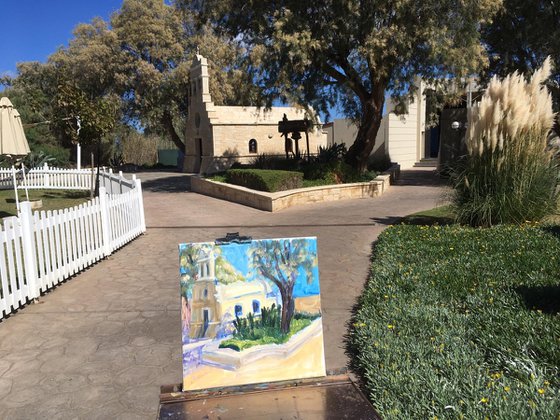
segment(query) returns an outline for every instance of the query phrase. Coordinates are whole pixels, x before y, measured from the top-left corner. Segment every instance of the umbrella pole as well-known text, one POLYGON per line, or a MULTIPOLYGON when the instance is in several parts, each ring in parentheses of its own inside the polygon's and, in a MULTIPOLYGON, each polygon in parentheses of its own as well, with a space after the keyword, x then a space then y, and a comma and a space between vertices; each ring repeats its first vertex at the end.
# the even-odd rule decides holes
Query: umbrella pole
POLYGON ((13 184, 15 193, 16 207, 16 208, 19 213, 19 202, 17 188, 17 181, 15 168, 12 164, 12 170, 13 184))

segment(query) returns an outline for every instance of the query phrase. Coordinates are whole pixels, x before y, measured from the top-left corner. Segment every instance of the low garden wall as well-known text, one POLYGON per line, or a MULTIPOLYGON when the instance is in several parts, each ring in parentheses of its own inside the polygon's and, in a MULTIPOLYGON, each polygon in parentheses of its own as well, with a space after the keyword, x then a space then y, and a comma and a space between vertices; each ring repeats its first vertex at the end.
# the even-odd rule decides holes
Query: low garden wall
POLYGON ((384 193, 390 186, 391 182, 400 175, 400 166, 394 165, 390 170, 378 176, 373 181, 347 184, 339 184, 304 188, 277 192, 273 193, 258 191, 235 185, 218 182, 195 176, 191 177, 191 191, 209 196, 234 202, 265 211, 273 212, 297 205, 334 201, 345 199, 368 198, 376 197, 384 193))

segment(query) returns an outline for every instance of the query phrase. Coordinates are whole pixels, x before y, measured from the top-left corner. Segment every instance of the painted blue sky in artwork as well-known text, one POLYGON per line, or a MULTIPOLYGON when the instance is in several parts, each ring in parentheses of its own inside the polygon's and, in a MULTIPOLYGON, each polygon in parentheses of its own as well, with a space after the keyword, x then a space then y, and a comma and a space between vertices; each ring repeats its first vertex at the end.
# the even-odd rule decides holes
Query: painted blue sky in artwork
MULTIPOLYGON (((248 279, 253 276, 249 272, 249 263, 248 251, 251 245, 250 243, 234 244, 219 245, 221 252, 221 256, 226 260, 244 277, 248 279)), ((312 268, 313 280, 309 285, 304 276, 304 269, 300 270, 300 276, 296 282, 294 289, 294 297, 302 297, 320 294, 319 275, 318 265, 312 268)), ((315 238, 306 238, 309 244, 308 247, 309 252, 317 255, 317 242, 315 238)), ((185 244, 181 244, 179 248, 184 250, 185 244)))

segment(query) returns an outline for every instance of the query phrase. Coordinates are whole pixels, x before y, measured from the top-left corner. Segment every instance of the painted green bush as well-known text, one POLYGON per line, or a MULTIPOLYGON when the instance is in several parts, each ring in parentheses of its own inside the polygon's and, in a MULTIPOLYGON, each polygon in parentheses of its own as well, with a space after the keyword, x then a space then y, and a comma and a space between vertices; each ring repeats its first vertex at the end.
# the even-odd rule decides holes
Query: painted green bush
POLYGON ((219 346, 221 348, 230 348, 234 350, 239 351, 258 345, 271 344, 282 344, 286 342, 295 334, 310 325, 313 320, 320 316, 303 313, 295 313, 290 325, 290 331, 286 334, 281 331, 281 306, 276 307, 274 304, 269 308, 263 307, 260 315, 256 316, 252 313, 242 318, 237 317, 233 323, 236 330, 232 338, 222 341, 219 346))
POLYGON ((374 250, 371 274, 351 325, 347 344, 353 367, 362 377, 369 397, 384 419, 430 418, 447 419, 510 419, 525 418, 556 419, 560 411, 560 231, 525 224, 520 226, 505 225, 487 229, 478 229, 453 226, 418 226, 402 225, 391 227, 382 234, 374 250))

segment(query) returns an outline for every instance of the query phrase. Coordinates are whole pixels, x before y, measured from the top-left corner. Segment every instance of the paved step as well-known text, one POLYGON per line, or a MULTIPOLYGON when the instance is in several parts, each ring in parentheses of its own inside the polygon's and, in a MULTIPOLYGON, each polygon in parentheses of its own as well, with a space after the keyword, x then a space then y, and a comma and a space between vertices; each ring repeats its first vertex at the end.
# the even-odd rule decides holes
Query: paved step
POLYGON ((414 164, 414 167, 437 167, 438 163, 438 158, 424 158, 414 164))

